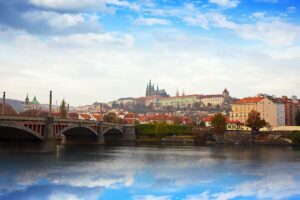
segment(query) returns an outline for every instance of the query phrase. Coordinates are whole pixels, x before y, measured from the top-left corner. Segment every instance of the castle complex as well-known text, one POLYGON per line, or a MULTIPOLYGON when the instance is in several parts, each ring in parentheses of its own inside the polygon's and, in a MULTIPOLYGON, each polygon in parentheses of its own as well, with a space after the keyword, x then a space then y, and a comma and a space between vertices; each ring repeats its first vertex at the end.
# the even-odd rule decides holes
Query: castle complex
POLYGON ((146 92, 146 97, 151 96, 156 96, 156 95, 164 97, 169 97, 169 96, 164 89, 159 89, 158 84, 155 90, 155 88, 154 84, 151 83, 151 79, 147 85, 146 92))

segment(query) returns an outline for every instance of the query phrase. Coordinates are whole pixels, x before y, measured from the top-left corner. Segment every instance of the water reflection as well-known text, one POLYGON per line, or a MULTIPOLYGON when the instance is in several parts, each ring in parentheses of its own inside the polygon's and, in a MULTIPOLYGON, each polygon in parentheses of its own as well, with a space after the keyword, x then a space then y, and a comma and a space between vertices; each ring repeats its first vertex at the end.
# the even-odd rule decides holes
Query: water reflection
POLYGON ((86 199, 90 200, 97 199, 217 199, 300 199, 300 193, 298 189, 300 185, 300 150, 291 147, 253 146, 184 147, 170 147, 150 146, 130 147, 68 146, 60 149, 57 154, 16 154, 0 153, 0 199, 71 199, 86 199))

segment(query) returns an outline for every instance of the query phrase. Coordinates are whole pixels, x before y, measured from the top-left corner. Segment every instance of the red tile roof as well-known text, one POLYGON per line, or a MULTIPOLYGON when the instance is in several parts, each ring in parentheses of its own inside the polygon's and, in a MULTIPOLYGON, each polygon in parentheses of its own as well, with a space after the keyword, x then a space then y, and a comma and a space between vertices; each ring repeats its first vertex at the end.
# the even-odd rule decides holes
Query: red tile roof
POLYGON ((264 99, 264 97, 247 97, 249 98, 244 98, 239 100, 239 101, 236 102, 236 104, 245 103, 257 103, 264 99))

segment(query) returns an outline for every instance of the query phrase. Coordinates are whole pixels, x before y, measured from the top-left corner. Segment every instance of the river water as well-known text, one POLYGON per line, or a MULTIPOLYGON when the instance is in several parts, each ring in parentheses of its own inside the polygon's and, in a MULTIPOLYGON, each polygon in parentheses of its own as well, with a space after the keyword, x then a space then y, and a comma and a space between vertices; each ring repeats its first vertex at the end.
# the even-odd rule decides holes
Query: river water
POLYGON ((129 147, 70 146, 61 147, 57 153, 48 154, 28 153, 0 153, 0 199, 19 200, 25 199, 36 200, 72 200, 83 199, 92 200, 97 199, 128 200, 156 200, 182 199, 186 200, 227 199, 300 199, 300 150, 292 147, 257 146, 212 146, 208 147, 198 146, 137 146, 129 147))

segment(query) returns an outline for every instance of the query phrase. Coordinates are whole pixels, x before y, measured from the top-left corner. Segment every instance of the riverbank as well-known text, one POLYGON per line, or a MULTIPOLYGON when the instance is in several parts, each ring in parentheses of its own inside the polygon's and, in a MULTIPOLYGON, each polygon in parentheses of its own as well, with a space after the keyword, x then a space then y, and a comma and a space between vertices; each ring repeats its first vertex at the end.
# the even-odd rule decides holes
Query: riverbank
POLYGON ((145 143, 162 144, 172 143, 185 144, 200 144, 207 145, 220 144, 235 145, 252 144, 275 145, 293 145, 292 137, 292 133, 262 133, 252 136, 250 132, 239 132, 233 131, 231 132, 227 132, 223 135, 213 135, 215 134, 205 132, 201 134, 179 135, 168 136, 158 137, 146 135, 141 135, 137 136, 136 143, 141 144, 145 143))

